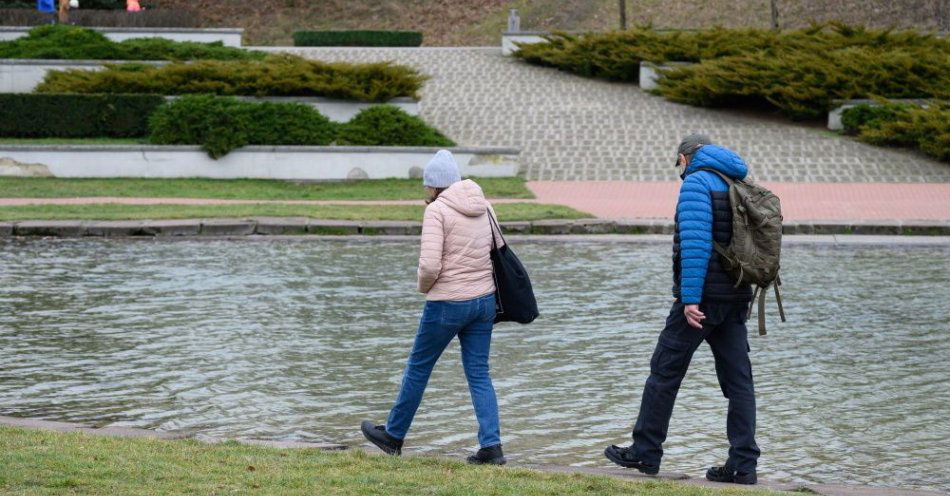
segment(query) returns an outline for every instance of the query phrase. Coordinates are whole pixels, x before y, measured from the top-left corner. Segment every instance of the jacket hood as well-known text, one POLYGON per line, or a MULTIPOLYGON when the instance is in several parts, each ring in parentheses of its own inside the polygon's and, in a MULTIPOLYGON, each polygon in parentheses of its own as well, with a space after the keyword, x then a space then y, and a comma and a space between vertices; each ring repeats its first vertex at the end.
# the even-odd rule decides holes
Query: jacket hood
POLYGON ((741 157, 734 152, 725 148, 715 145, 703 145, 695 154, 689 164, 683 177, 693 173, 700 169, 714 169, 736 180, 742 180, 748 175, 748 167, 741 157))
POLYGON ((453 209, 464 215, 471 217, 476 217, 485 214, 488 207, 488 203, 480 186, 472 180, 464 180, 453 184, 439 195, 437 201, 441 201, 453 209))

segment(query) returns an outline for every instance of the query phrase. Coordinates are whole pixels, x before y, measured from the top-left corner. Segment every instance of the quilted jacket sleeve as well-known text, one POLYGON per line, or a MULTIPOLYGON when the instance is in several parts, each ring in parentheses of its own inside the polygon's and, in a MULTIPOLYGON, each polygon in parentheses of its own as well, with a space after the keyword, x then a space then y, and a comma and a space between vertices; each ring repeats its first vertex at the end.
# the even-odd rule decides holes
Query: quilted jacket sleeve
POLYGON ((442 270, 443 248, 444 239, 443 214, 434 202, 426 208, 423 221, 420 254, 418 270, 418 291, 422 293, 428 293, 437 280, 442 270))
POLYGON ((683 304, 699 304, 702 300, 702 295, 708 264, 713 250, 712 243, 713 216, 711 196, 709 186, 703 179, 701 173, 695 173, 688 176, 682 185, 677 206, 677 211, 680 241, 681 267, 681 295, 683 304))

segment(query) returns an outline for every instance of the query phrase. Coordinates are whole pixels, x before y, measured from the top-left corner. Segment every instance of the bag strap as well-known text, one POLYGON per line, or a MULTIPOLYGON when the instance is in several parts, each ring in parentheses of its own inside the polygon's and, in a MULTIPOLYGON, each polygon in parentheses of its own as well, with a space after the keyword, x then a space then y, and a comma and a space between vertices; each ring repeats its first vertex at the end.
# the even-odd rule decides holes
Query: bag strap
POLYGON ((696 171, 704 171, 711 172, 715 174, 719 177, 729 186, 730 186, 736 182, 734 179, 719 171, 711 168, 700 168, 696 171))
POLYGON ((490 226, 492 230, 492 241, 493 249, 497 249, 497 245, 494 234, 497 230, 498 235, 505 244, 507 244, 500 226, 497 221, 493 216, 490 208, 486 208, 486 211, 489 218, 490 226))

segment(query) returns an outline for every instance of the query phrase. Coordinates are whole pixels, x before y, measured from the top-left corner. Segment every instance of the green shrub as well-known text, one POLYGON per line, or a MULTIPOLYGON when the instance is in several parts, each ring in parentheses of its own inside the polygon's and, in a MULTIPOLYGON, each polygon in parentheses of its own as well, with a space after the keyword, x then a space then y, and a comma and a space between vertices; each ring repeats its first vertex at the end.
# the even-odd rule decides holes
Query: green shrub
POLYGON ((358 30, 354 31, 298 31, 293 33, 294 46, 378 46, 401 47, 416 47, 422 44, 423 37, 422 33, 413 31, 379 31, 358 30))
POLYGON ((856 46, 835 50, 804 50, 785 53, 777 56, 764 52, 713 59, 699 64, 664 70, 656 92, 675 102, 704 106, 721 106, 748 103, 765 103, 777 108, 786 115, 798 119, 818 118, 836 105, 834 101, 878 96, 888 98, 925 98, 950 96, 950 60, 946 53, 919 47, 887 50, 868 46, 856 46))
POLYGON ((887 146, 899 146, 916 148, 928 155, 945 162, 950 162, 950 100, 935 100, 925 107, 902 104, 888 104, 876 107, 865 105, 853 107, 845 110, 842 116, 843 121, 847 118, 854 124, 861 122, 857 129, 857 139, 873 144, 887 146))
POLYGON ((453 141, 443 135, 437 130, 425 123, 421 118, 411 115, 392 105, 380 105, 370 107, 363 110, 340 128, 338 139, 338 143, 348 145, 383 146, 441 146, 448 147, 456 145, 453 141))
POLYGON ((164 103, 164 98, 154 95, 91 95, 69 94, 0 94, 0 136, 7 137, 34 138, 136 137, 148 135, 148 116, 164 103))
POLYGON ((841 120, 845 133, 853 135, 858 134, 861 127, 867 126, 876 127, 879 121, 885 121, 894 120, 897 116, 899 112, 911 108, 911 105, 901 104, 891 104, 881 105, 862 104, 844 109, 841 116, 841 120))
POLYGON ((268 53, 224 46, 221 42, 206 43, 188 42, 177 42, 160 38, 139 38, 116 42, 110 40, 102 34, 91 29, 73 26, 59 25, 46 25, 32 28, 26 37, 0 43, 0 58, 21 59, 56 59, 71 60, 82 59, 105 60, 197 60, 201 59, 232 60, 263 59, 268 53))
POLYGON ((68 70, 64 71, 49 71, 44 81, 37 87, 36 92, 117 93, 143 93, 173 95, 212 93, 221 95, 274 96, 316 96, 372 102, 387 101, 397 97, 416 97, 426 78, 413 69, 388 63, 357 64, 320 62, 284 54, 273 54, 262 60, 238 61, 203 60, 190 63, 177 62, 158 67, 139 64, 111 65, 101 71, 68 70))
POLYGON ((150 142, 157 144, 200 144, 212 158, 218 158, 239 147, 247 145, 328 145, 333 141, 337 127, 332 122, 309 105, 293 103, 247 102, 228 97, 220 97, 212 95, 189 95, 178 99, 155 112, 150 119, 150 142))
POLYGON ((733 30, 718 28, 689 32, 659 32, 645 28, 578 36, 559 34, 549 37, 547 43, 522 45, 515 55, 531 63, 550 66, 584 76, 624 81, 637 81, 640 62, 691 61, 699 64, 661 71, 658 93, 674 101, 700 106, 747 105, 764 105, 776 107, 793 118, 816 118, 831 108, 834 100, 872 97, 901 98, 945 97, 950 90, 950 40, 915 31, 874 30, 831 23, 788 32, 755 29, 733 30))

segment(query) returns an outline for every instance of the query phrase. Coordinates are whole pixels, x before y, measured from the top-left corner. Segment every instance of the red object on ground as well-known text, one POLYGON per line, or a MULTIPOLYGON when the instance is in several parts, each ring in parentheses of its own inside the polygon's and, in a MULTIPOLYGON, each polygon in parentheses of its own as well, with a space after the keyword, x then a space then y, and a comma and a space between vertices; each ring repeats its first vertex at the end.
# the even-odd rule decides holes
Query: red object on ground
MULTIPOLYGON (((930 220, 950 221, 950 183, 929 184, 925 183, 772 183, 761 183, 778 195, 782 202, 784 219, 791 221, 930 220)), ((590 181, 536 181, 527 183, 539 203, 559 203, 607 219, 673 219, 680 182, 590 181)))

